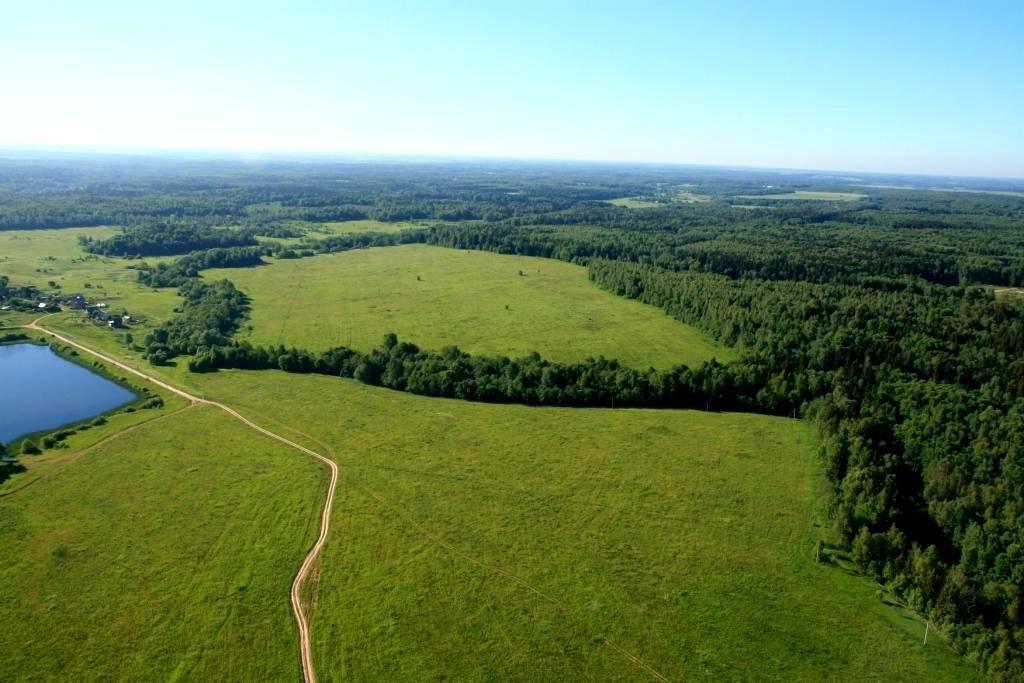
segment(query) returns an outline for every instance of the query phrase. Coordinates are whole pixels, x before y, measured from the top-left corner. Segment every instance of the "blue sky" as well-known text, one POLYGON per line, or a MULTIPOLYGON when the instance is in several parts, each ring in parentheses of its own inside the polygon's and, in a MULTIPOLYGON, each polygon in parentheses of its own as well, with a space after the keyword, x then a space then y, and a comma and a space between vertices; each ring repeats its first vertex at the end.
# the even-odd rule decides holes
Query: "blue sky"
POLYGON ((0 19, 0 146, 58 146, 568 158, 1008 176, 1024 176, 1024 3, 1020 2, 546 2, 236 2, 94 2, 10 3, 0 19))

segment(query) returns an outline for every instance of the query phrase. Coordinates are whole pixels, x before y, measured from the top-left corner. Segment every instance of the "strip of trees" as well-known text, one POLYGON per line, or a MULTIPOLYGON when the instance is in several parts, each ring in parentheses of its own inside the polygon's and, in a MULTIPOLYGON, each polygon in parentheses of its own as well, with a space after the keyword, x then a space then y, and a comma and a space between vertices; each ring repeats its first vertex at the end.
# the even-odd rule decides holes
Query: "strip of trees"
POLYGON ((141 283, 154 288, 179 287, 198 277, 201 270, 213 268, 226 268, 249 267, 263 264, 262 256, 270 250, 265 247, 232 247, 230 248, 216 248, 190 253, 172 262, 160 262, 153 266, 144 265, 139 268, 138 279, 141 283))
POLYGON ((385 336, 382 344, 368 353, 341 346, 318 353, 296 348, 254 346, 243 341, 224 346, 196 347, 188 368, 196 373, 225 368, 257 370, 274 369, 294 373, 311 373, 352 378, 364 383, 422 395, 486 402, 558 406, 599 407, 657 407, 735 409, 752 406, 727 384, 734 379, 722 365, 712 360, 693 370, 681 365, 665 371, 631 369, 604 357, 573 363, 557 363, 541 358, 537 353, 514 359, 502 356, 473 356, 452 345, 434 353, 407 342, 400 342, 394 333, 385 336))
MULTIPOLYGON (((533 355, 518 359, 473 356, 453 347, 430 352, 390 335, 369 353, 339 346, 319 354, 296 348, 254 346, 229 340, 245 312, 245 297, 226 281, 207 285, 197 280, 184 288, 183 316, 157 331, 149 345, 150 358, 159 363, 171 355, 190 354, 189 369, 202 373, 220 368, 269 369, 355 378, 364 383, 430 396, 554 406, 692 408, 806 415, 814 418, 823 430, 823 455, 834 489, 833 518, 837 534, 863 568, 937 623, 946 625, 960 646, 1001 677, 1019 672, 1024 621, 1024 503, 1024 316, 1018 303, 997 301, 990 291, 974 287, 943 287, 919 281, 894 290, 858 285, 736 279, 714 274, 670 271, 619 261, 593 260, 588 268, 592 281, 612 292, 652 304, 744 351, 743 359, 725 366, 713 361, 693 369, 682 366, 663 371, 633 369, 604 358, 558 364, 533 355)), ((401 241, 394 236, 346 236, 332 244, 338 249, 401 241)))
POLYGON ((184 301, 180 308, 181 314, 162 324, 145 337, 145 355, 150 362, 157 365, 165 364, 169 359, 184 354, 193 353, 200 348, 210 348, 229 344, 231 335, 236 331, 248 308, 248 298, 228 280, 220 280, 208 283, 198 279, 187 280, 178 290, 184 301))
POLYGON ((82 202, 61 203, 71 194, 18 196, 0 208, 0 228, 64 205, 71 221, 83 213, 121 212, 142 227, 92 250, 108 254, 188 253, 174 264, 140 268, 140 282, 182 288, 182 314, 154 331, 145 348, 153 363, 188 354, 196 372, 228 367, 322 373, 431 396, 550 405, 690 407, 811 416, 822 428, 824 461, 833 486, 833 517, 838 537, 862 568, 946 628, 956 644, 998 679, 1024 680, 1024 315, 1021 304, 974 285, 1020 286, 1024 281, 1024 201, 1011 196, 868 190, 863 200, 792 202, 765 197, 763 178, 740 174, 709 180, 678 173, 554 172, 535 168, 503 171, 411 168, 402 171, 369 168, 344 182, 329 174, 296 182, 291 170, 264 184, 235 179, 219 190, 213 181, 185 180, 140 194, 80 189, 82 202), (596 285, 658 307, 743 352, 739 362, 658 371, 626 368, 607 358, 560 365, 535 356, 517 359, 469 356, 456 348, 425 351, 391 336, 371 352, 338 347, 322 353, 238 343, 230 338, 246 315, 246 298, 228 282, 206 283, 196 276, 205 267, 254 267, 268 254, 292 257, 414 242, 560 259, 586 265, 596 285), (253 224, 289 232, 288 220, 336 220, 340 218, 463 220, 401 233, 342 235, 277 247, 256 244, 253 224), (626 209, 601 202, 615 196, 648 196, 661 202, 654 209, 626 209), (675 183, 687 183, 708 202, 674 202, 675 183))

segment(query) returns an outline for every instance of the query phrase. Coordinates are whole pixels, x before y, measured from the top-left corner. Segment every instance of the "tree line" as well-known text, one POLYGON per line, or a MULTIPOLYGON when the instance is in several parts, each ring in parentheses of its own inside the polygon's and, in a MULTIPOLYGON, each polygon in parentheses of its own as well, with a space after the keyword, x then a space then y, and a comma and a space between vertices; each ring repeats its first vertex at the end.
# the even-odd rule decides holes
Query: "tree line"
MULTIPOLYGON (((620 261, 593 259, 588 268, 592 282, 612 292, 656 306, 744 352, 740 361, 724 365, 712 361, 693 369, 680 365, 664 371, 631 369, 603 357, 575 363, 552 363, 535 354, 522 358, 472 356, 454 347, 428 352, 391 334, 370 353, 339 346, 318 354, 297 348, 255 346, 229 339, 247 310, 244 296, 226 281, 206 285, 197 279, 183 289, 182 317, 159 329, 146 344, 151 361, 162 362, 173 355, 190 354, 189 369, 201 373, 221 368, 268 369, 349 377, 365 383, 418 394, 480 401, 562 406, 684 408, 752 411, 813 417, 823 432, 822 454, 834 492, 832 516, 837 536, 863 568, 955 636, 957 644, 999 676, 1019 671, 1024 577, 1024 454, 1024 311, 1019 303, 997 300, 990 291, 975 287, 945 287, 918 280, 897 288, 731 278, 715 274, 672 271, 620 261)), ((422 240, 424 233, 338 236, 320 247, 328 251, 422 240)))
POLYGON ((67 177, 42 170, 25 180, 0 164, 0 230, 33 216, 46 225, 123 224, 126 237, 93 249, 114 255, 187 254, 173 263, 138 269, 143 284, 182 288, 181 315, 156 329, 145 349, 153 363, 188 354, 196 372, 231 367, 325 373, 431 396, 550 405, 676 407, 744 410, 811 417, 821 426, 824 463, 833 486, 832 516, 838 537, 861 567, 949 631, 955 644, 997 678, 1022 679, 1024 628, 1024 496, 1020 446, 1024 441, 1024 333, 1020 303, 996 297, 987 286, 1024 285, 1024 200, 1011 196, 861 188, 862 200, 789 202, 764 196, 795 189, 831 189, 812 177, 750 172, 524 166, 278 166, 255 173, 224 167, 165 170, 129 180, 85 167, 67 177), (229 282, 206 283, 196 276, 204 268, 257 266, 265 254, 292 257, 411 242, 546 257, 587 265, 594 284, 655 306, 743 351, 740 361, 658 371, 626 368, 607 358, 560 365, 534 355, 517 359, 473 356, 454 348, 426 351, 391 336, 369 353, 341 347, 321 353, 237 343, 231 337, 245 316, 247 301, 229 282), (393 234, 340 235, 290 246, 257 244, 255 230, 297 237, 290 220, 326 221, 355 218, 447 220, 430 228, 393 234), (656 208, 630 210, 604 201, 625 195, 656 199, 656 208), (702 201, 676 201, 681 187, 702 201))
POLYGON ((613 359, 591 358, 573 364, 548 361, 535 353, 516 359, 503 356, 474 356, 452 346, 428 352, 409 342, 400 342, 394 333, 385 335, 382 344, 368 353, 342 346, 318 353, 296 348, 255 346, 246 342, 196 347, 188 369, 198 373, 227 368, 257 370, 274 369, 292 373, 315 374, 353 378, 363 383, 423 395, 485 402, 556 406, 733 409, 743 407, 734 401, 736 394, 727 383, 733 380, 723 365, 712 360, 693 370, 681 365, 665 371, 629 369, 613 359))
POLYGON ((1014 681, 1024 673, 1024 320, 1024 304, 998 300, 991 291, 975 287, 944 287, 918 282, 895 292, 856 286, 732 279, 722 276, 673 272, 621 262, 595 261, 590 264, 590 279, 607 290, 661 307, 680 320, 697 325, 725 343, 744 348, 743 359, 724 368, 723 388, 734 393, 734 403, 780 414, 792 411, 815 418, 823 435, 822 453, 833 488, 832 517, 837 534, 863 568, 937 623, 947 626, 957 645, 996 677, 1014 681))
POLYGON ((218 228, 206 225, 176 220, 149 222, 126 227, 123 232, 106 239, 96 240, 88 236, 81 236, 78 241, 86 252, 109 256, 158 256, 177 255, 205 249, 253 246, 257 244, 254 234, 243 230, 218 228))
MULTIPOLYGON (((1020 303, 998 300, 991 291, 976 287, 942 286, 919 279, 896 282, 824 283, 738 278, 720 274, 669 270, 625 261, 591 258, 587 267, 592 282, 617 294, 649 303, 743 351, 740 361, 724 365, 712 361, 694 369, 681 366, 662 371, 631 369, 604 358, 557 364, 534 355, 518 359, 472 356, 454 347, 428 352, 390 335, 370 353, 339 347, 318 354, 296 348, 254 346, 229 339, 247 310, 244 296, 228 282, 185 281, 182 316, 159 328, 146 345, 154 363, 179 354, 191 354, 190 369, 201 372, 222 368, 269 369, 350 377, 366 383, 429 396, 538 405, 726 409, 813 416, 823 433, 822 453, 834 492, 832 516, 837 536, 863 568, 953 634, 958 645, 999 676, 1020 671, 1024 589, 1024 453, 1024 312, 1020 303)), ((435 230, 404 233, 345 235, 324 239, 315 249, 326 252, 437 239, 435 230)))

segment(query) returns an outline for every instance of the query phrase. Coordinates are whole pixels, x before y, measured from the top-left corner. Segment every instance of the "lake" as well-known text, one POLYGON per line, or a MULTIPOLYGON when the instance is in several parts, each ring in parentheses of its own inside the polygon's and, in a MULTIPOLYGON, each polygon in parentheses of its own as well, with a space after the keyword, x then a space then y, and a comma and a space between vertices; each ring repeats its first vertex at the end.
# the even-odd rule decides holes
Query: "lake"
POLYGON ((23 435, 86 419, 128 403, 137 398, 133 392, 75 363, 70 362, 52 351, 49 347, 30 344, 0 345, 0 442, 6 444, 23 435))

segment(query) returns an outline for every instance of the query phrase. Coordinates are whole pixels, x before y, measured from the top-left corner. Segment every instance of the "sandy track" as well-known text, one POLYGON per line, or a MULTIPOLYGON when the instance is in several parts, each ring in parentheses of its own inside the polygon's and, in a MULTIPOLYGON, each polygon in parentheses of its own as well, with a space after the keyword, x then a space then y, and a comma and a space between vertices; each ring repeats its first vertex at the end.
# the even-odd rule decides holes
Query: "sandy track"
POLYGON ((312 659, 309 624, 301 601, 302 588, 314 565, 326 540, 329 531, 330 515, 340 470, 334 461, 310 449, 256 424, 228 405, 196 396, 64 336, 40 326, 37 319, 23 327, 43 333, 186 399, 195 404, 205 404, 222 410, 254 430, 321 461, 328 466, 330 474, 329 486, 321 514, 321 523, 319 536, 308 552, 291 585, 290 599, 299 634, 303 680, 307 683, 315 683, 316 675, 312 659))
MULTIPOLYGON (((329 487, 322 511, 320 534, 306 556, 292 583, 291 590, 291 605, 299 632, 303 679, 307 683, 315 683, 316 675, 312 659, 309 625, 301 600, 302 589, 315 564, 328 535, 330 518, 339 472, 337 464, 332 460, 310 449, 256 424, 226 404, 198 397, 129 366, 59 334, 40 327, 37 320, 23 327, 42 332, 193 402, 212 406, 222 410, 251 428, 321 461, 328 466, 330 473, 329 487)), ((564 608, 559 600, 541 591, 521 578, 499 567, 489 566, 459 551, 435 535, 430 533, 414 522, 408 520, 426 536, 453 554, 485 570, 501 575, 542 598, 564 608)), ((627 659, 636 667, 662 683, 668 683, 669 679, 642 660, 605 636, 600 639, 605 646, 627 659)), ((307 438, 318 443, 331 453, 330 447, 312 436, 302 433, 307 438)), ((382 500, 373 493, 369 494, 383 504, 382 500)))

